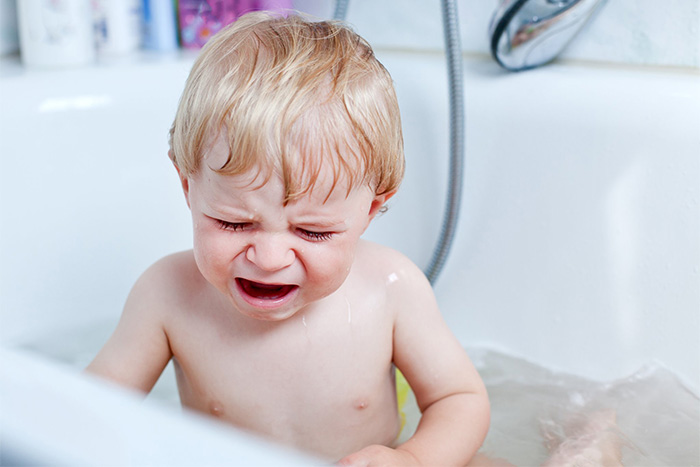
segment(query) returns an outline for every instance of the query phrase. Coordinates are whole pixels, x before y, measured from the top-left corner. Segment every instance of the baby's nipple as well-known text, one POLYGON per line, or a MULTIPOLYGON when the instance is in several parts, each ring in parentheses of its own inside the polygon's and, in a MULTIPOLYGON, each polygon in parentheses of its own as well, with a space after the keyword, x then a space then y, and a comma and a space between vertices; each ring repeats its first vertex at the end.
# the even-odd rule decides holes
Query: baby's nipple
POLYGON ((224 409, 222 405, 217 401, 212 401, 209 405, 209 413, 215 417, 220 418, 224 415, 224 409))
POLYGON ((353 403, 353 405, 355 409, 360 411, 364 410, 368 407, 368 403, 367 399, 363 398, 357 398, 353 403))

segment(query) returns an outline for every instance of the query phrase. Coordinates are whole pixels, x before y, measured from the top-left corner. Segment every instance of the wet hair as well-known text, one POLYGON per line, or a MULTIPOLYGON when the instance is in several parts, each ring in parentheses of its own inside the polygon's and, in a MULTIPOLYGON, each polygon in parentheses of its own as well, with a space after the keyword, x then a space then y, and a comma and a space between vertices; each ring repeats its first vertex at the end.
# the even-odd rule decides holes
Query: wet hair
POLYGON ((376 58, 369 44, 343 23, 332 21, 313 22, 298 16, 278 17, 258 12, 245 15, 213 37, 204 47, 194 64, 184 89, 170 133, 170 156, 184 177, 197 174, 207 153, 218 138, 226 138, 229 150, 228 158, 223 166, 210 168, 221 174, 241 174, 253 169, 261 171, 268 179, 273 174, 281 175, 285 188, 285 203, 311 192, 324 164, 330 164, 334 187, 343 179, 349 190, 367 183, 378 196, 398 189, 404 170, 403 143, 398 105, 390 74, 376 58))

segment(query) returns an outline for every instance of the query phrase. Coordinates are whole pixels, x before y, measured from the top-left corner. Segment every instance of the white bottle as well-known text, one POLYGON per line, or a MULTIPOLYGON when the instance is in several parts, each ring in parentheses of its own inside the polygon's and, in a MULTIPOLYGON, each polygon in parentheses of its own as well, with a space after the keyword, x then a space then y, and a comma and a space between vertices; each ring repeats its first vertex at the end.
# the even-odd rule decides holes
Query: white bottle
POLYGON ((43 67, 50 68, 81 65, 93 62, 95 57, 93 19, 90 0, 21 0, 17 3, 18 13, 21 57, 24 64, 31 67, 43 67))
POLYGON ((95 22, 95 30, 97 51, 98 55, 113 56, 125 55, 138 49, 141 44, 142 21, 140 0, 92 0, 95 22))
POLYGON ((176 18, 174 4, 172 0, 143 0, 142 4, 143 8, 144 38, 144 48, 152 50, 165 51, 172 51, 178 49, 176 18))

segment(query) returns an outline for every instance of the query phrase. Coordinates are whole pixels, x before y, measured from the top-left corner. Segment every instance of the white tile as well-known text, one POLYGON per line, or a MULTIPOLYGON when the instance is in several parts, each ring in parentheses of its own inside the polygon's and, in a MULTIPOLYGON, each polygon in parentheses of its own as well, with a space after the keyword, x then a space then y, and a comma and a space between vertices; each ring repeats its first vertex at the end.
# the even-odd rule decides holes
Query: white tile
MULTIPOLYGON (((587 61, 700 68, 700 0, 607 0, 562 54, 562 58, 587 61)), ((347 21, 376 48, 427 50, 443 50, 443 35, 441 5, 440 0, 349 0, 347 21)), ((460 0, 458 4, 462 47, 465 52, 489 54, 488 24, 500 0, 460 0)), ((296 0, 295 7, 321 17, 330 17, 335 2, 318 0, 296 0)))

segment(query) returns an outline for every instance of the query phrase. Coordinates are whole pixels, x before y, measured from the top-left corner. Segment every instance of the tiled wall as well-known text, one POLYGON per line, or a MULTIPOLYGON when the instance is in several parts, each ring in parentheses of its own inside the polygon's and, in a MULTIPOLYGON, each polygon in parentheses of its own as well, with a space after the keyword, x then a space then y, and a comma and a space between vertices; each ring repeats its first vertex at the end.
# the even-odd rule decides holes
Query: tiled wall
MULTIPOLYGON (((605 3, 598 13, 563 53, 563 58, 567 59, 640 65, 649 65, 700 68, 700 0, 603 0, 605 3)), ((376 47, 424 50, 437 50, 443 47, 440 0, 350 0, 347 20, 376 47)), ((487 30, 490 19, 500 0, 459 0, 458 5, 462 35, 462 46, 466 52, 488 54, 487 30)), ((16 0, 0 0, 0 54, 9 53, 17 49, 16 26, 14 20, 16 0)), ((335 0, 294 0, 295 8, 325 19, 332 16, 335 0)))
MULTIPOLYGON (((700 68, 700 0, 604 0, 603 6, 565 51, 562 56, 566 59, 629 64, 700 68)), ((376 47, 403 48, 423 50, 440 49, 443 43, 440 0, 350 0, 346 19, 376 47)), ((458 4, 463 49, 467 52, 488 54, 487 28, 491 17, 500 0, 459 0, 458 4)), ((329 0, 295 0, 297 9, 323 17, 331 16, 334 2, 329 0)))

